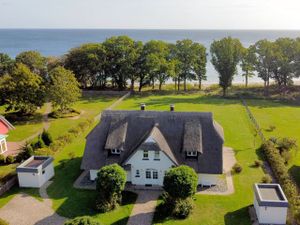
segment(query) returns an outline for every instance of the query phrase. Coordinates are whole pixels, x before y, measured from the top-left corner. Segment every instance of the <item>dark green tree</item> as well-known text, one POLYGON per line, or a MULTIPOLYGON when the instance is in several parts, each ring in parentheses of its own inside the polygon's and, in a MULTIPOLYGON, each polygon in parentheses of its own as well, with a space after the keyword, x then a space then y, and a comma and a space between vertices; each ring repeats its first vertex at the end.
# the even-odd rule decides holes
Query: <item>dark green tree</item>
POLYGON ((110 164, 112 165, 105 166, 100 169, 97 175, 96 184, 96 189, 98 193, 98 195, 96 201, 96 209, 100 211, 100 212, 104 212, 109 211, 113 209, 121 202, 122 192, 124 190, 126 181, 126 173, 122 167, 121 167, 117 164, 110 164))
POLYGON ((7 73, 11 72, 12 68, 13 68, 14 60, 12 60, 9 56, 9 55, 2 53, 0 53, 0 77, 7 73))
POLYGON ((243 74, 242 74, 245 78, 245 85, 247 88, 249 78, 253 77, 255 75, 254 70, 255 72, 256 59, 255 50, 253 46, 248 47, 250 48, 243 48, 242 51, 241 64, 241 68, 243 72, 243 74))
POLYGON ((62 67, 58 67, 50 71, 50 84, 48 88, 48 95, 49 99, 54 107, 59 107, 61 112, 63 112, 67 109, 76 101, 81 97, 81 91, 79 87, 79 84, 74 75, 73 72, 62 67))
POLYGON ((73 71, 77 79, 83 88, 90 87, 97 87, 95 86, 105 87, 107 82, 107 75, 105 72, 105 68, 107 62, 106 59, 106 55, 105 50, 102 44, 98 43, 90 43, 88 44, 84 44, 76 48, 71 49, 68 53, 65 58, 65 67, 70 70, 73 71))
POLYGON ((210 50, 212 59, 211 60, 211 61, 219 75, 219 85, 222 87, 223 91, 223 96, 226 96, 226 91, 232 84, 233 78, 237 71, 237 66, 241 58, 242 52, 242 46, 241 42, 237 39, 231 38, 232 37, 228 37, 217 41, 214 41, 211 45, 210 50))
POLYGON ((22 64, 16 64, 16 65, 10 74, 6 74, 0 78, 0 93, 3 93, 6 105, 7 105, 6 110, 8 111, 12 110, 17 111, 21 114, 28 114, 33 113, 36 109, 44 104, 45 100, 45 89, 42 83, 42 78, 38 75, 30 71, 30 70, 26 65, 22 64))
POLYGON ((198 80, 198 87, 201 91, 202 81, 203 81, 207 80, 206 71, 207 56, 206 49, 203 45, 198 43, 194 43, 193 46, 193 51, 195 51, 196 57, 193 70, 194 70, 198 80))

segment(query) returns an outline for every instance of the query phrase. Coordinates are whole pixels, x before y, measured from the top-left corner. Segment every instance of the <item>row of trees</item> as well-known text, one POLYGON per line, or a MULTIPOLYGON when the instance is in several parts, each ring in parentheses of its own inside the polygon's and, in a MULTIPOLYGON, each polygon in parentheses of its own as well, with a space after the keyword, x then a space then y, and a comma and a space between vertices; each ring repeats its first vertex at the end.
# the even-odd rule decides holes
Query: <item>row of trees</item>
POLYGON ((6 54, 0 54, 0 104, 6 104, 6 111, 15 111, 21 114, 29 114, 34 112, 37 108, 42 106, 46 101, 50 101, 54 107, 58 108, 62 111, 66 110, 69 106, 71 104, 79 98, 81 94, 81 90, 79 89, 79 85, 72 71, 68 70, 61 66, 55 66, 48 70, 48 65, 46 58, 39 53, 34 51, 27 51, 29 52, 24 52, 18 55, 15 60, 10 59, 6 54))
MULTIPOLYGON (((15 60, 4 54, 0 54, 0 77, 10 72, 12 67, 17 63, 21 63, 27 66, 31 72, 40 75, 43 79, 47 79, 49 73, 54 67, 61 66, 72 71, 82 88, 104 88, 110 85, 119 89, 125 89, 128 82, 132 90, 135 83, 139 83, 139 91, 145 86, 150 85, 154 88, 155 83, 159 83, 159 90, 166 81, 172 79, 175 85, 175 89, 179 90, 181 83, 186 91, 187 81, 198 81, 200 89, 202 81, 207 79, 206 73, 207 55, 207 51, 205 47, 200 44, 187 39, 178 41, 174 44, 154 40, 144 43, 132 39, 126 36, 119 36, 117 37, 112 37, 101 43, 95 43, 85 44, 71 50, 64 56, 57 58, 54 57, 46 58, 34 51, 25 52, 18 55, 15 60)), ((280 38, 275 41, 261 40, 247 48, 244 47, 238 39, 228 37, 213 42, 210 47, 211 61, 219 76, 219 84, 223 89, 224 96, 227 88, 231 86, 234 77, 237 73, 238 65, 242 70, 246 85, 247 86, 249 78, 256 75, 264 81, 266 93, 270 84, 270 80, 274 80, 280 87, 284 87, 292 83, 292 79, 300 76, 300 39, 280 38)))

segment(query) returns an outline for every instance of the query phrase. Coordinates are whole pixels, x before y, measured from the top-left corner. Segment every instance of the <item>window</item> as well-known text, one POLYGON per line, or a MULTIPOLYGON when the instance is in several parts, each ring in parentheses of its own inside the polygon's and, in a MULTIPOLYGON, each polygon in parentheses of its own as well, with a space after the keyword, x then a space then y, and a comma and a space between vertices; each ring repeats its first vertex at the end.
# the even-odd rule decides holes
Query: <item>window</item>
POLYGON ((154 170, 153 173, 153 179, 158 179, 158 171, 154 170))
POLYGON ((150 170, 146 170, 146 179, 151 179, 151 171, 150 170))
POLYGON ((149 152, 146 150, 144 150, 143 153, 143 160, 148 160, 149 158, 149 152))
POLYGON ((140 177, 140 171, 138 170, 136 170, 136 174, 135 177, 140 177))
POLYGON ((121 152, 119 149, 111 149, 111 154, 119 155, 121 152))
POLYGON ((198 156, 197 155, 197 152, 195 151, 189 151, 188 153, 187 151, 187 156, 194 157, 198 156))
POLYGON ((155 151, 154 154, 154 160, 160 160, 160 152, 159 151, 155 151))
POLYGON ((45 174, 45 170, 44 171, 43 169, 42 174, 45 174))

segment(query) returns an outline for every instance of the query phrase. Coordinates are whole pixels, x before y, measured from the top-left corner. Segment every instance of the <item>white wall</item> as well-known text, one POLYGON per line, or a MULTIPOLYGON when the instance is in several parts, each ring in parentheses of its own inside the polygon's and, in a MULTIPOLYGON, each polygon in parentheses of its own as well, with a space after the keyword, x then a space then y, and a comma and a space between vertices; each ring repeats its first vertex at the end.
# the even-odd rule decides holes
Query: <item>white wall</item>
POLYGON ((143 185, 148 184, 159 185, 163 185, 163 180, 165 172, 166 171, 174 165, 174 164, 170 159, 164 152, 160 151, 160 160, 154 160, 154 151, 148 151, 149 155, 149 160, 143 160, 143 150, 139 150, 128 160, 127 164, 131 164, 131 180, 132 184, 143 185), (148 169, 154 169, 158 171, 158 179, 146 179, 146 170, 148 169), (136 177, 136 170, 140 170, 140 177, 136 177))
POLYGON ((254 204, 259 223, 268 224, 286 224, 287 211, 287 207, 272 207, 268 206, 268 207, 263 206, 259 206, 256 199, 255 197, 254 204))
POLYGON ((22 187, 30 187, 39 188, 54 176, 54 172, 53 163, 50 163, 44 170, 45 172, 43 173, 42 169, 41 171, 40 169, 38 173, 22 172, 18 172, 18 176, 19 186, 22 187))
POLYGON ((216 185, 218 180, 219 175, 211 174, 200 174, 199 172, 198 177, 198 183, 199 185, 208 186, 216 185))
MULTIPOLYGON (((90 170, 90 180, 94 181, 97 177, 98 170, 90 170)), ((131 180, 131 171, 127 171, 127 182, 130 182, 131 180)))

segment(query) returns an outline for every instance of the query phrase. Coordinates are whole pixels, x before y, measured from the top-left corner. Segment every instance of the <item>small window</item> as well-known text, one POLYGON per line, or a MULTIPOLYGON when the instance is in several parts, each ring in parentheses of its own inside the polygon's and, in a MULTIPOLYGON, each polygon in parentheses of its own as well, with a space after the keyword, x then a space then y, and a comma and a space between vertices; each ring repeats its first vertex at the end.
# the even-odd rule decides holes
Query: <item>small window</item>
POLYGON ((136 177, 140 177, 140 171, 138 170, 136 170, 136 177))
POLYGON ((155 151, 154 156, 154 160, 160 160, 160 152, 159 151, 155 151))
POLYGON ((43 169, 42 174, 45 174, 45 170, 44 171, 43 169))
POLYGON ((153 179, 158 179, 158 172, 157 171, 153 171, 153 179))
POLYGON ((149 158, 149 152, 146 150, 144 150, 143 153, 143 160, 148 160, 149 158))
POLYGON ((152 171, 148 170, 146 172, 146 179, 151 179, 151 172, 152 171))
POLYGON ((111 153, 117 155, 118 155, 122 152, 118 149, 111 149, 111 153))
POLYGON ((195 151, 189 151, 188 153, 187 151, 187 156, 192 157, 196 157, 197 156, 197 152, 195 151))

